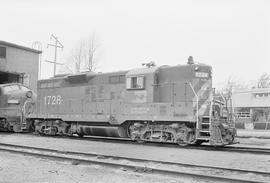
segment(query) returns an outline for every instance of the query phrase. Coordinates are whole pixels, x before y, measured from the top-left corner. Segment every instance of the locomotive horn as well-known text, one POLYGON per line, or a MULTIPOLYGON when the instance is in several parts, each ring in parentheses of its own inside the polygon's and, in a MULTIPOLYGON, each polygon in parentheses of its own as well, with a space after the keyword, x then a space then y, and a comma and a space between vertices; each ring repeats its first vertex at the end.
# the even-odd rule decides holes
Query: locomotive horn
POLYGON ((189 55, 187 64, 191 65, 194 64, 194 60, 192 56, 190 56, 189 55))

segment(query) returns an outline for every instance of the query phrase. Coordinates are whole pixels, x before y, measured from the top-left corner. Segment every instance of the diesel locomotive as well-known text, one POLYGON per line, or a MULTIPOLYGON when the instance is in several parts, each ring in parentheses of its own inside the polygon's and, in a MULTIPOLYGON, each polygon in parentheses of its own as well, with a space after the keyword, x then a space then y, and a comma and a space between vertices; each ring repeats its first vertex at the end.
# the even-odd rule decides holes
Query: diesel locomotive
POLYGON ((107 73, 98 73, 88 72, 76 74, 59 76, 49 79, 38 81, 38 96, 34 112, 29 115, 21 124, 22 130, 27 130, 31 129, 38 133, 49 135, 71 135, 76 134, 80 136, 86 135, 130 138, 139 142, 149 141, 177 143, 182 146, 193 144, 200 144, 204 142, 210 142, 210 145, 221 146, 233 143, 236 132, 232 118, 230 117, 229 108, 224 101, 220 100, 221 97, 215 97, 212 86, 212 67, 204 64, 188 62, 188 64, 173 66, 162 66, 158 67, 151 65, 147 67, 123 71, 107 73))
MULTIPOLYGON (((150 64, 146 67, 124 71, 105 73, 86 72, 77 74, 61 75, 48 79, 38 81, 37 99, 34 104, 28 95, 20 106, 23 115, 13 126, 14 131, 34 131, 37 133, 48 135, 71 135, 76 134, 82 137, 85 135, 130 138, 139 142, 149 141, 177 143, 182 146, 207 142, 215 146, 222 146, 234 143, 234 139, 236 132, 229 108, 228 103, 215 95, 212 86, 212 70, 211 66, 194 62, 191 59, 187 64, 174 66, 155 66, 150 64)), ((6 122, 8 118, 2 118, 1 123, 6 122)))
POLYGON ((19 83, 9 83, 5 84, 0 84, 0 131, 6 131, 21 132, 21 128, 22 128, 21 124, 31 112, 33 112, 34 107, 36 99, 36 95, 32 90, 25 86, 19 83))

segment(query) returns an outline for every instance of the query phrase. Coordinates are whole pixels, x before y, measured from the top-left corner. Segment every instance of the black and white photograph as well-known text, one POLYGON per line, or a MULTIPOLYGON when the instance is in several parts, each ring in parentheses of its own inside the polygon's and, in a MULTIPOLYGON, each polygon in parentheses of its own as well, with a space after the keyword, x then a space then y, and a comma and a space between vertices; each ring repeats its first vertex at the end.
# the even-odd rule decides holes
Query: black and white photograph
POLYGON ((1 19, 0 34, 0 183, 270 183, 270 0, 0 0, 0 15, 1 19))

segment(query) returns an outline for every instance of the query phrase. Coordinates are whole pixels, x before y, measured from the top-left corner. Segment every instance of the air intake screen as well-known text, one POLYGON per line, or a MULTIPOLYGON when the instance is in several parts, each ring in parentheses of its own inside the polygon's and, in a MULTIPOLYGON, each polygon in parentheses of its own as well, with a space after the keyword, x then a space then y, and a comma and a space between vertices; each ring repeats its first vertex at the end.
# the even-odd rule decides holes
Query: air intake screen
POLYGON ((76 75, 68 76, 68 81, 73 84, 80 83, 86 83, 87 81, 87 79, 86 74, 81 74, 83 75, 76 75))

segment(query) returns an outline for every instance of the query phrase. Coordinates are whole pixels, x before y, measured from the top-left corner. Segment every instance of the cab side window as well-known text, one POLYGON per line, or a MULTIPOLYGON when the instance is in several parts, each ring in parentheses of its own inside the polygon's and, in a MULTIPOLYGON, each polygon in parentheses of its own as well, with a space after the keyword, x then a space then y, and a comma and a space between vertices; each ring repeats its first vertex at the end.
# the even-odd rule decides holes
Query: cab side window
POLYGON ((144 76, 133 76, 131 77, 127 77, 126 80, 126 88, 129 89, 144 89, 145 85, 144 87, 144 76))

